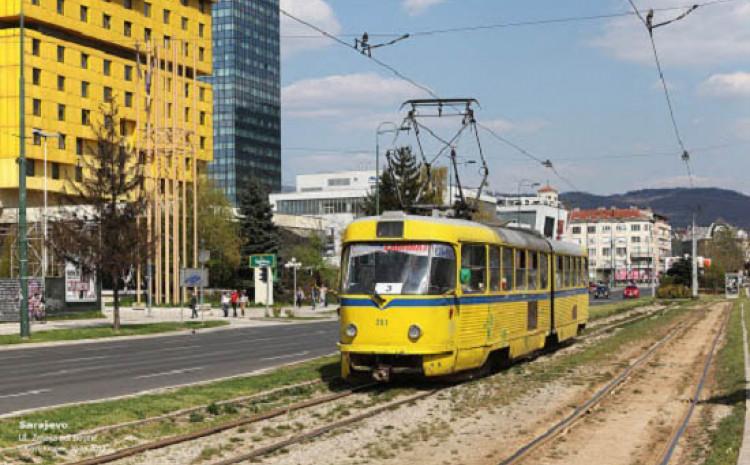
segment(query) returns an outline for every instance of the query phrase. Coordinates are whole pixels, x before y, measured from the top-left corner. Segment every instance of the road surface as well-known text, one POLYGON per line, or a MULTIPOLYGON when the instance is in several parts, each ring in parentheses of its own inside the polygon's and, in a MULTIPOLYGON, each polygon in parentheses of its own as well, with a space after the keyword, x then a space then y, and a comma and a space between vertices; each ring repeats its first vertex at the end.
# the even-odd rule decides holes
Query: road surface
POLYGON ((0 404, 0 415, 22 410, 131 394, 151 389, 219 378, 239 374, 335 352, 338 338, 338 321, 304 324, 285 324, 274 326, 234 329, 176 336, 57 346, 0 352, 0 404))

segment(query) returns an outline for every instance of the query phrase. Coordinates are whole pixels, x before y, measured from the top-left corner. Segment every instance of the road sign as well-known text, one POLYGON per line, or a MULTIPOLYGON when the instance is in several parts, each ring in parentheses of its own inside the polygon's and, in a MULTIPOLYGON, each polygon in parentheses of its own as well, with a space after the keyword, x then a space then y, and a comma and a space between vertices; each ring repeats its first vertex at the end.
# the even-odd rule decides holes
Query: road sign
POLYGON ((194 288, 199 287, 208 287, 208 270, 205 269, 184 268, 180 270, 180 283, 181 287, 190 287, 194 288))
POLYGON ((275 254, 257 254, 250 256, 250 268, 254 268, 269 267, 276 268, 277 263, 275 254))

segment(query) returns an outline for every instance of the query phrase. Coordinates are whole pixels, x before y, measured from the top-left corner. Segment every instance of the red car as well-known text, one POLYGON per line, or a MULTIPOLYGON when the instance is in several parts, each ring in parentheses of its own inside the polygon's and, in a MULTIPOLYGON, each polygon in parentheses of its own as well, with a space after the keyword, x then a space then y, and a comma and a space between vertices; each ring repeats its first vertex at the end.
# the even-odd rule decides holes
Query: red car
POLYGON ((640 291, 638 287, 634 285, 629 285, 624 289, 623 293, 623 297, 624 299, 633 298, 639 298, 640 296, 640 291))

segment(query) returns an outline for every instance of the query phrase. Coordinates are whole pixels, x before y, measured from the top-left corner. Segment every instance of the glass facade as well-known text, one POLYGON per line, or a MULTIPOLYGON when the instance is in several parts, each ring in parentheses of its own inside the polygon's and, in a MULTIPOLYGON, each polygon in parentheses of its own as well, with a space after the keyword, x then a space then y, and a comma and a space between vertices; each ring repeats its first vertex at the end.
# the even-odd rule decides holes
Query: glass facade
POLYGON ((249 178, 256 177, 272 191, 279 191, 281 186, 280 117, 280 37, 279 0, 220 0, 213 6, 214 122, 214 162, 209 165, 209 174, 219 188, 223 190, 231 202, 236 205, 239 194, 249 178))
POLYGON ((293 215, 319 215, 339 213, 351 213, 357 215, 361 214, 361 205, 363 200, 360 196, 356 198, 313 199, 285 200, 279 200, 277 203, 277 213, 293 215))

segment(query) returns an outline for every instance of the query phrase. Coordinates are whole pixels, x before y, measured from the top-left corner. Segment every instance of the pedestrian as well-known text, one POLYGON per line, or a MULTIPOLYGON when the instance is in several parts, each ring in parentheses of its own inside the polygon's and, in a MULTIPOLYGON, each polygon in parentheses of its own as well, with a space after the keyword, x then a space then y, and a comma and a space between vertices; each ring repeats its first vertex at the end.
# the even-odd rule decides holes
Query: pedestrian
POLYGON ((221 299, 221 303, 225 319, 229 316, 229 310, 230 298, 228 292, 223 292, 222 295, 221 299))
POLYGON ((190 307, 191 311, 191 319, 195 319, 198 318, 197 303, 195 292, 194 291, 191 295, 189 302, 190 307))
POLYGON ((235 290, 233 290, 231 294, 231 303, 233 311, 233 317, 237 318, 237 308, 239 301, 239 293, 235 290))
POLYGON ((40 321, 42 324, 46 324, 46 305, 44 295, 40 295, 39 299, 38 310, 38 317, 40 321))
POLYGON ((247 294, 245 290, 243 290, 242 292, 241 290, 240 301, 240 305, 241 313, 242 317, 245 317, 245 310, 248 302, 248 298, 247 294))
POLYGON ((315 310, 317 297, 317 288, 314 282, 311 286, 310 290, 311 302, 311 306, 313 311, 315 310))
POLYGON ((304 292, 301 286, 297 288, 296 295, 296 299, 297 307, 300 308, 302 307, 304 296, 304 292))
POLYGON ((327 308, 328 304, 327 298, 328 298, 327 288, 324 283, 320 288, 320 301, 323 308, 327 308))

